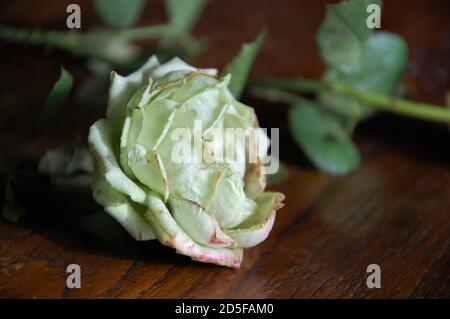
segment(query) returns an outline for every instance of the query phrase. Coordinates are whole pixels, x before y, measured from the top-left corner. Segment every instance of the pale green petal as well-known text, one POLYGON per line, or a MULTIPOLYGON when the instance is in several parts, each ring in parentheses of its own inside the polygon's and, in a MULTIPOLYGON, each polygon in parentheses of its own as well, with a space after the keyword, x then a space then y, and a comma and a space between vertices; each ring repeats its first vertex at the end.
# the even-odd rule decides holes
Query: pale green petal
POLYGON ((213 191, 212 195, 205 207, 207 211, 211 212, 215 216, 222 228, 231 228, 236 226, 242 222, 247 217, 246 204, 246 197, 243 188, 243 183, 240 177, 234 172, 231 174, 223 174, 218 177, 213 187, 208 189, 213 191))
MULTIPOLYGON (((180 105, 173 101, 164 99, 158 103, 153 103, 145 108, 143 112, 144 120, 140 131, 137 137, 136 142, 144 146, 148 150, 155 150, 162 140, 168 133, 172 125, 176 109, 180 105)), ((135 112, 139 112, 137 109, 135 112)))
POLYGON ((112 71, 107 112, 107 118, 110 122, 113 129, 114 140, 115 139, 119 140, 121 131, 126 114, 126 110, 128 102, 135 92, 139 88, 149 81, 149 75, 150 71, 159 66, 159 62, 156 56, 152 56, 141 68, 125 77, 121 76, 112 71))
POLYGON ((233 229, 224 231, 237 242, 239 247, 247 248, 257 245, 266 239, 273 226, 277 210, 283 206, 282 201, 284 199, 284 195, 280 193, 265 192, 258 196, 255 200, 258 206, 258 208, 254 215, 250 216, 244 223, 233 229))
POLYGON ((132 151, 129 154, 129 160, 128 164, 134 174, 139 181, 151 189, 164 196, 165 202, 168 198, 169 194, 169 185, 167 176, 163 161, 157 152, 151 151, 146 151, 146 149, 138 144, 135 144, 132 151))
POLYGON ((239 268, 242 260, 243 254, 242 249, 238 248, 233 249, 225 248, 209 248, 198 244, 189 237, 185 233, 173 218, 162 200, 156 193, 150 192, 148 199, 148 209, 145 215, 150 222, 155 232, 157 239, 164 245, 174 248, 179 253, 191 257, 193 260, 221 265, 233 268, 239 268))
POLYGON ((197 73, 193 73, 188 76, 184 78, 179 81, 173 82, 173 85, 176 85, 176 90, 171 91, 171 94, 166 97, 170 99, 179 103, 183 103, 199 94, 202 94, 206 90, 210 88, 217 88, 218 86, 222 87, 219 80, 214 77, 205 74, 197 73))
MULTIPOLYGON (((194 137, 203 144, 202 136, 196 136, 194 133, 194 126, 200 124, 204 138, 210 128, 221 122, 228 106, 229 101, 226 96, 219 87, 221 84, 214 79, 214 83, 203 82, 202 92, 195 94, 195 88, 193 91, 189 90, 192 95, 186 100, 181 100, 179 96, 169 95, 163 99, 159 96, 146 108, 145 117, 147 124, 143 126, 155 132, 163 131, 165 135, 161 134, 158 139, 157 148, 163 159, 170 159, 174 145, 178 143, 178 140, 172 140, 173 133, 180 128, 187 129, 193 142, 194 137), (162 114, 158 109, 166 110, 174 108, 168 102, 175 103, 175 110, 172 114, 167 112, 166 116, 158 120, 158 113, 162 114), (156 112, 156 118, 152 114, 156 112), (165 124, 163 129, 162 124, 165 124)), ((197 149, 193 149, 191 162, 196 162, 197 159, 201 159, 201 153, 195 152, 197 149)), ((143 130, 139 140, 140 144, 145 143, 144 136, 147 136, 143 130)), ((150 138, 147 147, 153 146, 154 138, 149 134, 150 138)), ((200 75, 193 78, 198 79, 200 75)))
POLYGON ((134 202, 141 203, 145 202, 146 194, 140 187, 124 174, 119 165, 113 151, 111 140, 111 130, 106 119, 101 119, 96 122, 90 127, 88 140, 91 149, 104 169, 105 178, 112 187, 118 191, 129 196, 134 202))
POLYGON ((231 136, 227 136, 223 142, 225 143, 224 148, 224 159, 227 164, 236 171, 238 175, 241 179, 244 178, 246 168, 247 164, 247 154, 248 134, 248 130, 241 128, 234 128, 234 134, 231 134, 231 136))
POLYGON ((176 71, 186 71, 193 72, 197 70, 198 69, 194 67, 189 65, 177 57, 175 57, 169 61, 157 67, 151 71, 150 76, 154 79, 159 79, 163 77, 169 73, 176 71))
POLYGON ((238 174, 226 164, 204 164, 167 165, 171 196, 178 199, 186 199, 198 203, 217 219, 222 228, 231 228, 241 223, 247 217, 246 206, 246 197, 243 188, 243 183, 238 174))
POLYGON ((156 238, 156 237, 150 225, 147 221, 142 218, 142 212, 137 212, 129 203, 125 203, 117 206, 108 206, 104 208, 107 213, 111 215, 114 219, 122 225, 125 229, 135 240, 142 241, 152 240, 156 238))
MULTIPOLYGON (((126 119, 122 134, 123 145, 121 148, 121 166, 129 168, 128 159, 130 153, 135 144, 138 144, 144 147, 147 151, 151 151, 155 150, 157 146, 167 133, 171 125, 176 108, 178 104, 169 100, 165 100, 161 103, 156 103, 149 105, 145 105, 141 108, 135 108, 131 110, 130 123, 128 128, 126 119)), ((130 175, 135 176, 130 171, 130 175)))
POLYGON ((171 196, 180 199, 184 199, 199 203, 200 205, 204 206, 212 194, 216 181, 221 174, 221 169, 217 165, 195 164, 181 164, 179 165, 171 165, 167 167, 169 182, 171 186, 171 196))
MULTIPOLYGON (((197 74, 194 76, 189 76, 184 83, 179 83, 172 87, 166 88, 160 93, 154 94, 154 98, 140 108, 136 108, 132 110, 131 125, 128 139, 127 154, 136 142, 144 147, 148 150, 158 150, 163 158, 170 156, 170 152, 175 141, 173 141, 169 138, 174 130, 178 128, 189 128, 192 132, 195 120, 201 120, 204 131, 214 125, 222 118, 229 101, 223 91, 221 83, 212 77, 201 74, 197 74), (165 144, 159 147, 161 143, 165 144)), ((142 94, 142 88, 137 95, 142 94)), ((128 104, 137 104, 137 102, 128 104)))
POLYGON ((124 123, 121 136, 120 145, 120 164, 125 173, 131 178, 135 178, 134 174, 129 166, 128 161, 130 153, 135 144, 137 137, 142 129, 143 120, 144 116, 143 113, 143 109, 136 108, 132 110, 130 116, 127 116, 124 123))
POLYGON ((195 202, 184 200, 170 199, 169 202, 172 215, 177 222, 189 237, 199 244, 214 248, 235 247, 236 245, 234 241, 222 231, 215 217, 206 212, 205 209, 195 202))
POLYGON ((232 99, 231 107, 228 110, 225 116, 224 121, 224 126, 227 127, 234 128, 239 127, 244 128, 248 128, 253 126, 256 120, 254 109, 234 99, 232 99))
POLYGON ((228 101, 222 91, 217 88, 208 88, 183 102, 183 106, 179 108, 174 120, 174 127, 185 127, 192 130, 194 127, 194 121, 197 120, 202 122, 202 128, 204 132, 206 130, 216 123, 218 119, 221 119, 228 103, 228 101))
POLYGON ((132 177, 133 175, 132 171, 128 164, 128 142, 131 129, 131 117, 127 116, 125 119, 122 131, 120 142, 120 164, 123 170, 127 176, 132 177))
POLYGON ((111 187, 104 177, 104 173, 101 168, 98 168, 92 183, 93 195, 95 201, 104 207, 105 211, 111 215, 116 221, 120 223, 133 238, 140 241, 155 239, 155 235, 150 225, 143 216, 146 209, 145 206, 133 203, 124 195, 118 192, 111 187))
POLYGON ((217 69, 199 69, 190 65, 186 63, 182 60, 177 57, 175 57, 167 62, 151 70, 150 75, 156 82, 165 83, 172 81, 175 81, 193 72, 205 74, 209 76, 217 76, 217 69))

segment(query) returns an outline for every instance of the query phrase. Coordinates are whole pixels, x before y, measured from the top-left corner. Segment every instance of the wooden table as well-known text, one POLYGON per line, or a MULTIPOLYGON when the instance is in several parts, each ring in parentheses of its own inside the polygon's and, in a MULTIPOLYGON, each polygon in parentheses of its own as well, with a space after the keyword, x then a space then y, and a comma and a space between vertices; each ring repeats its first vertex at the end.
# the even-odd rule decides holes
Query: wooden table
MULTIPOLYGON (((361 125, 356 132, 357 143, 363 153, 363 164, 357 171, 344 177, 328 177, 314 170, 295 147, 285 129, 286 106, 271 105, 246 97, 246 101, 254 105, 264 126, 281 127, 283 141, 280 155, 289 168, 289 177, 271 188, 286 194, 286 206, 280 210, 272 233, 263 244, 245 251, 245 259, 239 271, 193 262, 156 242, 135 242, 104 213, 95 213, 98 207, 88 201, 76 219, 77 209, 63 202, 42 204, 38 202, 19 225, 0 223, 0 296, 12 298, 365 298, 450 297, 450 170, 449 134, 447 128, 389 116, 381 116, 361 125), (66 266, 73 263, 81 266, 81 289, 67 289, 66 284, 66 266), (366 285, 368 264, 378 264, 381 268, 381 288, 369 289, 366 285)), ((318 59, 313 43, 313 34, 323 14, 323 4, 318 1, 286 1, 285 7, 266 1, 249 1, 242 4, 217 1, 208 8, 195 33, 211 37, 211 50, 201 61, 202 65, 222 66, 238 48, 240 42, 251 38, 264 23, 272 32, 255 68, 255 74, 278 76, 318 76, 323 68, 318 59), (294 28, 298 34, 285 33, 294 28), (236 16, 236 12, 249 13, 236 16)), ((47 147, 56 145, 85 130, 91 122, 102 115, 103 111, 80 107, 67 107, 41 138, 31 144, 28 138, 30 125, 58 72, 56 65, 63 63, 77 75, 84 74, 80 63, 57 53, 44 58, 39 50, 29 51, 3 45, 0 51, 1 71, 0 87, 1 115, 0 137, 2 161, 12 163, 24 158, 36 158, 47 147)), ((448 23, 446 1, 396 1, 387 3, 384 22, 386 27, 405 36, 411 49, 411 60, 407 80, 415 97, 442 103, 449 75, 443 80, 432 71, 448 57, 448 23)), ((39 13, 24 10, 1 19, 31 25, 39 20, 39 13)), ((49 11, 45 26, 58 25, 65 13, 49 11)), ((148 12, 148 21, 155 21, 155 12, 148 12)), ((85 23, 96 23, 90 14, 85 23)), ((154 11, 163 10, 158 3, 154 11)))

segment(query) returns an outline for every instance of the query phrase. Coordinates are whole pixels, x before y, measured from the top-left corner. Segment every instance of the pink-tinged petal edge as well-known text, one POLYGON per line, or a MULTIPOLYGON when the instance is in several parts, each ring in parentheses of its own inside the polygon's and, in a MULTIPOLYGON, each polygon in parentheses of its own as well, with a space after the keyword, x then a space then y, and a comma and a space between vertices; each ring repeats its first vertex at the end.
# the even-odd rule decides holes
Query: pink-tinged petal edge
POLYGON ((270 208, 268 213, 264 220, 260 223, 254 225, 247 228, 237 229, 226 231, 227 234, 231 237, 238 243, 239 247, 248 248, 253 247, 264 241, 268 236, 273 227, 276 216, 276 211, 284 206, 282 202, 284 195, 277 193, 262 193, 265 195, 275 195, 274 201, 270 208))
POLYGON ((243 257, 243 252, 241 248, 210 248, 198 244, 189 237, 185 233, 172 216, 159 196, 150 192, 148 199, 148 209, 145 218, 150 222, 158 240, 164 245, 168 246, 175 249, 177 253, 185 255, 190 257, 194 260, 203 262, 216 264, 233 268, 239 268, 243 257))
POLYGON ((169 247, 175 249, 177 253, 191 257, 192 260, 202 262, 225 266, 235 269, 239 269, 242 261, 243 254, 241 249, 235 249, 236 254, 224 254, 218 249, 211 249, 211 251, 200 251, 196 243, 182 242, 178 242, 174 239, 168 239, 170 240, 163 241, 162 244, 169 247))

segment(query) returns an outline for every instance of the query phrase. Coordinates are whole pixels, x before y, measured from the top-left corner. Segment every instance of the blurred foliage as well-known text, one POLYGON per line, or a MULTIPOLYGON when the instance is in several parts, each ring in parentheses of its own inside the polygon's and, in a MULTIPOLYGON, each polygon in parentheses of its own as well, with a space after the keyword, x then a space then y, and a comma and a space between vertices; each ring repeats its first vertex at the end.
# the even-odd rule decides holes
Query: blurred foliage
POLYGON ((169 19, 169 23, 176 28, 180 30, 186 31, 190 31, 197 20, 200 16, 208 0, 166 0, 165 3, 169 19))
MULTIPOLYGON (((149 53, 149 50, 154 51, 150 54, 163 52, 163 56, 179 55, 183 58, 189 60, 201 52, 202 44, 189 33, 196 22, 208 0, 190 0, 182 1, 166 0, 167 15, 169 22, 163 25, 155 25, 139 27, 132 27, 142 14, 146 4, 146 0, 95 0, 94 7, 98 15, 106 25, 106 29, 95 30, 81 33, 76 31, 46 31, 21 29, 4 26, 0 26, 0 40, 27 45, 32 45, 62 50, 86 59, 86 64, 93 76, 79 87, 75 95, 78 101, 84 102, 94 100, 93 104, 100 105, 106 99, 98 98, 91 98, 104 95, 111 70, 116 70, 126 72, 136 69, 149 53), (164 43, 155 47, 140 47, 134 44, 135 40, 165 39, 164 43)), ((53 117, 58 109, 63 103, 72 87, 73 79, 69 72, 62 67, 61 76, 52 89, 35 124, 34 133, 38 133, 53 117)))
POLYGON ((321 170, 334 174, 342 174, 352 170, 360 164, 360 157, 357 149, 346 132, 335 118, 329 114, 325 113, 314 104, 308 101, 299 101, 297 104, 293 105, 289 111, 289 126, 295 140, 302 148, 311 161, 321 170))
POLYGON ((2 200, 4 205, 0 205, 1 211, 1 215, 2 219, 6 220, 13 223, 18 223, 19 219, 23 216, 26 211, 24 207, 18 206, 15 202, 15 196, 8 173, 7 175, 2 172, 0 172, 0 182, 4 188, 4 192, 2 200))
POLYGON ((109 25, 114 27, 123 28, 128 27, 134 24, 140 16, 146 4, 146 0, 94 0, 94 6, 97 13, 105 23, 109 25))
POLYGON ((71 74, 62 67, 61 68, 61 74, 58 80, 54 85, 51 91, 48 96, 46 101, 35 124, 34 135, 39 133, 42 128, 49 122, 56 113, 58 109, 61 105, 71 89, 73 84, 73 78, 71 74))
POLYGON ((226 65, 222 73, 224 75, 231 74, 232 80, 229 86, 230 90, 237 99, 239 99, 242 91, 246 85, 251 66, 266 37, 266 31, 263 29, 252 43, 243 44, 242 48, 240 52, 230 63, 226 65))
POLYGON ((326 16, 317 33, 317 43, 321 57, 328 68, 321 82, 316 82, 309 80, 270 80, 255 82, 259 95, 274 100, 279 100, 293 105, 289 113, 289 128, 294 139, 313 164, 322 171, 332 174, 345 174, 357 168, 360 162, 360 156, 351 139, 355 127, 359 121, 368 117, 374 113, 372 106, 351 95, 331 89, 337 83, 345 85, 347 90, 372 90, 378 93, 391 94, 398 84, 405 67, 406 57, 406 46, 401 38, 392 34, 381 32, 374 33, 367 27, 366 22, 369 15, 366 8, 369 3, 375 3, 381 5, 381 1, 365 0, 352 0, 328 5, 326 16), (284 90, 316 93, 316 99, 309 101, 298 99, 293 95, 286 94, 284 90), (274 87, 282 90, 274 91, 274 87), (266 88, 263 93, 260 88, 266 88))

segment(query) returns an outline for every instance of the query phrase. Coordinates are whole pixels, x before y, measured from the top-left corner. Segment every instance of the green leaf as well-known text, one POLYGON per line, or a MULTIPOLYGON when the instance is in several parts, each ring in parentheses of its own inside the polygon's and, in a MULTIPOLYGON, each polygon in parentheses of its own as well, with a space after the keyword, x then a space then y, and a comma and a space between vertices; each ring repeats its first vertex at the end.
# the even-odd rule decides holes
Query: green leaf
POLYGON ((296 142, 303 150, 307 156, 316 167, 325 172, 338 175, 345 174, 357 168, 360 162, 360 156, 358 151, 345 131, 335 119, 326 115, 321 113, 316 104, 303 101, 292 106, 289 111, 289 126, 292 134, 296 142))
MULTIPOLYGON (((338 82, 354 89, 389 95, 393 94, 400 81, 406 66, 407 56, 407 48, 403 39, 395 34, 384 32, 379 32, 370 36, 364 47, 360 68, 355 72, 344 74, 335 70, 329 70, 325 76, 325 81, 330 82, 338 82)), ((370 105, 359 103, 352 98, 347 96, 330 92, 323 92, 319 96, 322 105, 328 108, 335 113, 343 117, 354 116, 355 111, 358 118, 364 119, 373 114, 374 110, 370 105), (358 111, 351 107, 357 103, 358 111)))
POLYGON ((16 223, 18 222, 20 218, 25 212, 25 208, 18 206, 14 203, 14 191, 11 184, 10 178, 7 176, 4 178, 6 179, 4 197, 3 195, 4 204, 2 208, 1 213, 2 218, 11 222, 16 223))
POLYGON ((344 73, 353 72, 360 68, 364 45, 372 31, 367 26, 366 21, 369 15, 366 10, 369 4, 377 4, 381 6, 381 0, 353 0, 342 2, 338 4, 331 4, 327 6, 327 11, 326 16, 319 29, 317 36, 317 41, 320 53, 323 59, 329 67, 334 68, 344 73))
POLYGON ((65 67, 61 67, 61 73, 60 77, 53 87, 50 93, 47 98, 43 108, 36 122, 34 130, 34 134, 39 133, 42 128, 52 119, 60 105, 62 104, 72 87, 73 83, 73 79, 70 73, 63 68, 65 67))
POLYGON ((121 28, 127 27, 132 25, 140 16, 145 6, 146 2, 145 0, 95 0, 94 4, 96 12, 105 23, 111 26, 121 28))
POLYGON ((244 44, 240 52, 224 69, 221 76, 225 76, 231 74, 232 78, 229 86, 230 90, 237 99, 239 98, 247 80, 251 67, 256 56, 266 36, 266 31, 262 30, 258 35, 254 41, 250 43, 244 44))
POLYGON ((13 205, 7 204, 3 206, 2 211, 2 218, 13 223, 18 223, 19 219, 25 214, 25 208, 13 205))
POLYGON ((165 4, 171 25, 181 30, 186 31, 190 31, 200 15, 208 0, 166 0, 165 4))

